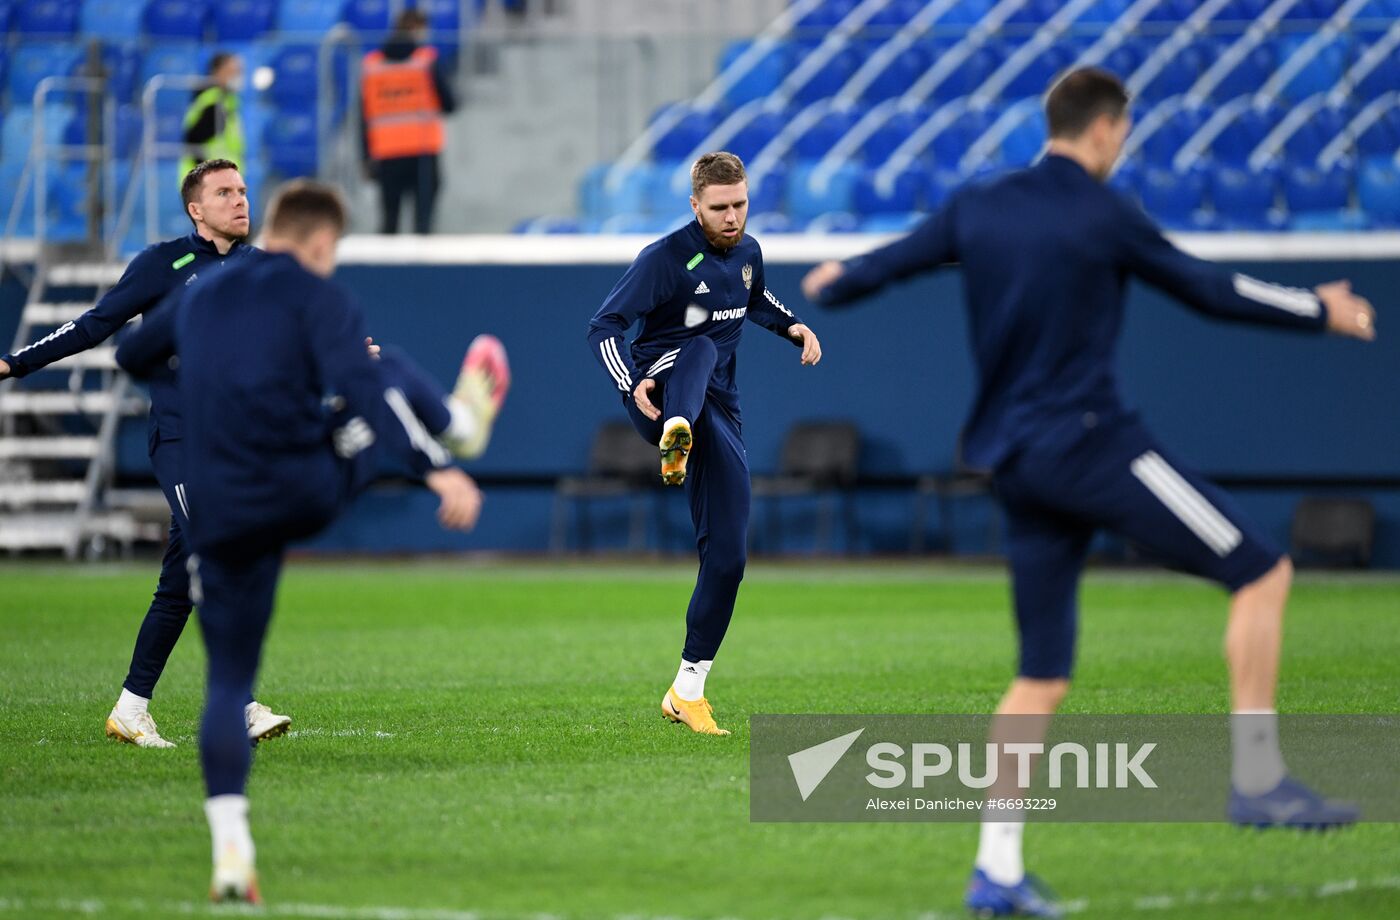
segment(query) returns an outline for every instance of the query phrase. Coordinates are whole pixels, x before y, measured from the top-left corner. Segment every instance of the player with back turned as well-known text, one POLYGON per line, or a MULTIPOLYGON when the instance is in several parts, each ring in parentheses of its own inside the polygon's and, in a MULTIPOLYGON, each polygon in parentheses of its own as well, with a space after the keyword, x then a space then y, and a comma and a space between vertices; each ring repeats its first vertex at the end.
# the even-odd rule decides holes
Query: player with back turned
POLYGON ((696 220, 643 249, 590 321, 588 339, 592 351, 617 389, 637 432, 661 451, 661 477, 666 484, 686 486, 701 565, 686 617, 687 631, 677 676, 661 701, 663 715, 700 733, 722 735, 705 695, 706 678, 729 624, 746 561, 746 542, 751 490, 735 377, 736 351, 747 319, 800 346, 802 365, 816 365, 822 352, 815 334, 774 296, 767 286, 761 249, 744 231, 748 205, 747 179, 742 162, 731 153, 706 153, 693 165, 691 206, 696 220), (642 327, 629 349, 623 335, 640 319, 642 327))
MULTIPOLYGON (((190 170, 182 180, 182 203, 195 229, 190 234, 150 246, 133 259, 118 282, 90 310, 40 340, 0 359, 0 377, 23 377, 57 361, 100 344, 137 316, 153 312, 165 297, 197 278, 261 254, 246 242, 251 227, 248 191, 236 163, 226 159, 209 159, 190 170)), ((148 380, 151 402, 148 447, 154 473, 171 510, 169 536, 156 591, 138 633, 124 685, 104 727, 109 737, 150 749, 175 747, 161 736, 147 706, 191 611, 186 565, 188 516, 182 472, 182 429, 173 372, 163 367, 148 380)), ((253 742, 285 733, 292 720, 249 698, 246 708, 247 732, 253 742)))
MULTIPOLYGON (((143 324, 118 351, 122 365, 138 375, 156 366, 172 346, 180 359, 179 400, 185 423, 185 478, 188 498, 191 584, 208 658, 207 697, 199 736, 214 865, 211 895, 215 900, 258 901, 255 862, 245 791, 252 755, 242 729, 241 706, 255 679, 287 545, 321 531, 379 474, 396 471, 420 479, 442 499, 438 518, 445 528, 467 529, 474 525, 481 503, 480 493, 416 413, 403 372, 407 358, 377 361, 366 351, 364 318, 345 290, 331 280, 337 243, 348 222, 344 206, 335 189, 309 180, 285 184, 269 204, 264 243, 268 255, 190 286, 157 323, 143 324)), ((438 397, 435 412, 447 412, 438 397)))
MULTIPOLYGON (((1020 644, 1020 665, 997 713, 1049 717, 1068 692, 1077 628, 1077 586, 1092 537, 1100 527, 1124 536, 1189 571, 1222 584, 1232 594, 1225 642, 1231 681, 1233 770, 1228 816, 1235 823, 1263 826, 1337 826, 1355 821, 1355 809, 1322 797, 1288 776, 1278 745, 1275 695, 1284 609, 1292 578, 1291 562, 1217 487, 1178 461, 1121 402, 1114 372, 1114 352, 1123 317, 1126 280, 1134 276, 1207 315, 1229 320, 1369 339, 1374 335, 1372 308, 1342 281, 1304 290, 1277 286, 1192 257, 1175 248, 1137 207, 1104 186, 1130 129, 1127 93, 1115 75, 1087 67, 1057 80, 1045 99, 1050 140, 1047 156, 1028 169, 965 187, 903 239, 854 260, 821 264, 803 280, 807 298, 830 306, 854 301, 902 278, 955 263, 961 264, 979 387, 962 442, 967 464, 990 470, 1008 522, 1007 546, 1020 644)), ((979 914, 1056 916, 1059 908, 1023 868, 1021 812, 987 812, 966 903, 979 914)))

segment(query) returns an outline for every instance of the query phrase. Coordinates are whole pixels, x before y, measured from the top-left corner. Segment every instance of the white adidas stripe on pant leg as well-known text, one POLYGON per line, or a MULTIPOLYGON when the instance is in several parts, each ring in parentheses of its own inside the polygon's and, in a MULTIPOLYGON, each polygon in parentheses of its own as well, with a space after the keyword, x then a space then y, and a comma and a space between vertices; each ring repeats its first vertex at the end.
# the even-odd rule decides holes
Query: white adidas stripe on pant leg
POLYGON ((1132 472, 1173 514, 1220 557, 1228 556, 1242 541, 1242 534, 1222 513, 1208 502, 1198 491, 1154 451, 1148 451, 1134 460, 1131 465, 1132 472))
POLYGON ((659 369, 661 369, 661 365, 669 360, 673 360, 677 356, 680 349, 678 348, 661 355, 654 363, 648 372, 648 376, 655 373, 659 369))

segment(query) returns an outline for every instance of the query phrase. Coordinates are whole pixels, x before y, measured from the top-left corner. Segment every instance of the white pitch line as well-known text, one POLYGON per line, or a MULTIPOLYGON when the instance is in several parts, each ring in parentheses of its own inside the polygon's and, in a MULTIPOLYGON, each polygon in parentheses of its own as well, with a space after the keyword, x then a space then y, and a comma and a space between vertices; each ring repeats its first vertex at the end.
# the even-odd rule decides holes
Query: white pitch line
MULTIPOLYGON (((24 914, 36 911, 56 911, 95 917, 114 911, 189 915, 287 917, 321 920, 520 920, 565 920, 560 914, 512 914, 466 910, 383 906, 355 907, 308 903, 275 903, 254 908, 234 905, 217 906, 202 902, 148 902, 140 899, 108 902, 93 898, 79 899, 31 900, 0 897, 0 912, 24 914)), ((1255 887, 1239 891, 1204 891, 1142 896, 1121 900, 1077 900, 1065 902, 1066 913, 1109 911, 1115 914, 1143 913, 1222 904, 1255 904, 1308 899, 1321 899, 1362 892, 1400 890, 1400 875, 1368 881, 1353 879, 1331 881, 1317 885, 1274 888, 1255 887)), ((632 913, 614 916, 611 920, 687 920, 671 914, 655 918, 632 913)), ((954 915, 922 911, 912 920, 952 920, 954 915)), ((729 915, 725 920, 740 920, 729 915)))

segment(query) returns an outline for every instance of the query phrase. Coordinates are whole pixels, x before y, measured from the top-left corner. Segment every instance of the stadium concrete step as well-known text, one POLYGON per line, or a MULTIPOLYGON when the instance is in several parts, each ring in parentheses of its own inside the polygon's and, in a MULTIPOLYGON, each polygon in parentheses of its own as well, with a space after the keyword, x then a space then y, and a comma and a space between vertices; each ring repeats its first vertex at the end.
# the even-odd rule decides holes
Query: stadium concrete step
MULTIPOLYGON (((94 415, 109 412, 117 403, 116 394, 106 391, 21 391, 0 393, 0 415, 30 414, 41 415, 80 414, 94 415)), ((143 413, 148 406, 142 398, 129 396, 122 400, 120 409, 123 414, 136 415, 143 413)))
POLYGON ((82 502, 87 494, 86 483, 82 480, 52 480, 15 483, 0 483, 0 506, 28 506, 36 504, 67 504, 76 505, 82 502))
POLYGON ((92 459, 98 455, 100 446, 98 437, 70 436, 24 436, 20 437, 0 438, 0 459, 92 459))
POLYGON ((88 349, 47 366, 46 370, 64 370, 81 369, 114 370, 118 367, 115 358, 116 347, 111 346, 88 349))
POLYGON ((46 276, 46 283, 52 286, 108 286, 116 284, 127 267, 124 263, 75 262, 57 265, 50 269, 46 276))
POLYGON ((69 301, 65 302, 36 302, 26 305, 22 319, 29 324, 58 326, 76 319, 94 305, 92 301, 69 301))

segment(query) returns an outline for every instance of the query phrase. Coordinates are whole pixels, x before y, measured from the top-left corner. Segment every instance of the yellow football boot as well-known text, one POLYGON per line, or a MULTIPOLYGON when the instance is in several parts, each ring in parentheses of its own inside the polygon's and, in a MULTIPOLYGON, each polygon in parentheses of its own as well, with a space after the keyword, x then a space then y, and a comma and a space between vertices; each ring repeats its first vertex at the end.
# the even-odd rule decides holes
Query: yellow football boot
POLYGON ((662 711, 666 718, 673 722, 684 724, 697 733, 713 735, 730 735, 729 731, 718 727, 714 719, 712 706, 705 698, 689 701, 682 699, 672 686, 664 696, 661 705, 662 711))

